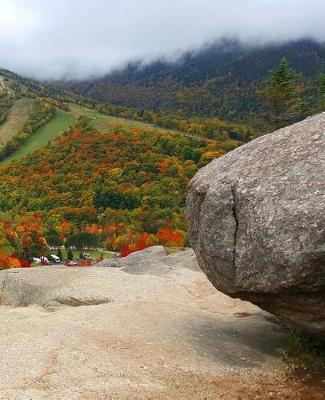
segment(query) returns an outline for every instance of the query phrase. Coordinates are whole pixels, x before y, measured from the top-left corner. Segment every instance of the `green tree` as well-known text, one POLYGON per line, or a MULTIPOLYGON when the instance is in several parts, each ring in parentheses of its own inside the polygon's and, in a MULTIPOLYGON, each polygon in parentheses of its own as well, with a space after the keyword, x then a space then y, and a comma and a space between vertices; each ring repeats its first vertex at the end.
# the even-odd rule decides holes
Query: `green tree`
POLYGON ((73 260, 74 256, 73 257, 73 253, 70 247, 67 252, 67 259, 69 260, 73 260))
POLYGON ((268 104, 268 118, 274 127, 277 128, 284 126, 289 123, 294 121, 298 117, 302 107, 302 100, 299 94, 298 75, 295 70, 290 67, 288 62, 284 57, 280 62, 276 70, 272 72, 264 87, 256 92, 257 94, 263 98, 268 104))
POLYGON ((46 239, 48 244, 52 247, 58 247, 62 245, 63 244, 59 234, 58 231, 52 228, 49 228, 45 234, 46 239))

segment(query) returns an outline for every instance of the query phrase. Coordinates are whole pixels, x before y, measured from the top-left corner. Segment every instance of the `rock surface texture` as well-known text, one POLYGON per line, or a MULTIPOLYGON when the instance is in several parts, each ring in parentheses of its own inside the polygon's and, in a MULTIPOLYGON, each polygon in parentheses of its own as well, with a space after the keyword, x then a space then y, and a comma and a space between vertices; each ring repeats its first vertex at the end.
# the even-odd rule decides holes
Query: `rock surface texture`
POLYGON ((257 139, 214 161, 199 171, 192 180, 187 201, 187 211, 191 243, 196 253, 200 266, 217 289, 231 296, 248 300, 273 313, 288 323, 312 333, 325 333, 325 112, 293 125, 257 139))
POLYGON ((160 245, 152 246, 144 250, 129 254, 128 256, 121 258, 116 257, 116 258, 105 259, 97 264, 98 267, 110 267, 121 268, 127 266, 139 265, 141 263, 147 260, 150 260, 150 262, 159 260, 162 257, 167 256, 167 252, 165 248, 160 245))
POLYGON ((231 298, 215 290, 199 268, 193 250, 168 255, 163 249, 153 249, 149 259, 148 252, 135 254, 119 264, 120 268, 91 267, 75 268, 56 266, 0 271, 0 350, 1 354, 0 377, 0 400, 28 400, 161 399, 233 399, 239 396, 243 399, 273 399, 276 393, 280 398, 297 399, 297 387, 285 382, 285 366, 282 360, 286 333, 269 315, 250 303, 231 298), (265 390, 271 394, 265 397, 265 390))

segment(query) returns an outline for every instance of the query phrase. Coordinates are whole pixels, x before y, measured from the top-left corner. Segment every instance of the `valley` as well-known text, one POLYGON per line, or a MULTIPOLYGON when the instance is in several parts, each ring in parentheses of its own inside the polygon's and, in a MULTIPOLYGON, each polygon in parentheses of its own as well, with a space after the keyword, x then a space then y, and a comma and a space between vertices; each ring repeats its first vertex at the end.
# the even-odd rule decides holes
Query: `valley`
MULTIPOLYGON (((82 81, 77 85, 67 82, 64 86, 76 92, 66 91, 59 82, 46 83, 26 78, 6 70, 0 70, 3 110, 3 121, 0 125, 1 148, 0 175, 0 209, 6 247, 28 258, 35 252, 24 245, 22 250, 23 236, 13 243, 6 230, 8 225, 18 232, 22 223, 30 225, 29 240, 37 233, 40 242, 56 246, 67 244, 78 249, 91 246, 127 253, 155 244, 184 245, 188 243, 186 222, 184 213, 186 193, 191 179, 198 170, 213 160, 261 135, 268 123, 260 131, 232 120, 225 121, 215 117, 220 108, 213 102, 216 113, 187 111, 181 108, 176 111, 174 106, 167 111, 162 104, 157 111, 138 108, 124 107, 137 104, 119 102, 120 106, 104 102, 104 83, 116 78, 121 84, 126 73, 130 81, 140 82, 144 74, 162 87, 156 75, 157 70, 168 72, 179 80, 185 70, 194 72, 183 79, 184 88, 204 78, 207 60, 213 59, 210 74, 229 68, 234 72, 239 67, 235 55, 242 55, 244 67, 253 54, 259 57, 273 51, 271 66, 285 51, 293 62, 304 54, 314 43, 306 41, 276 48, 254 49, 231 46, 227 57, 224 50, 226 43, 213 46, 191 55, 174 65, 162 63, 122 70, 100 81, 88 82, 88 89, 96 87, 96 92, 82 90, 82 81), (298 58, 294 51, 300 44, 302 49, 298 58), (197 70, 189 66, 197 63, 197 70), (34 189, 30 192, 30 178, 34 189), (220 66, 226 60, 226 66, 220 66), (33 224, 39 225, 35 230, 33 224)), ((283 110, 301 99, 295 88, 297 74, 284 60, 273 74, 279 74, 280 83, 289 77, 288 93, 283 99, 283 110)), ((302 118, 306 110, 298 109, 275 116, 269 112, 275 122, 282 125, 287 118, 302 118)), ((266 60, 260 71, 254 70, 254 88, 259 87, 268 64, 266 60)), ((315 47, 320 56, 313 64, 322 72, 321 45, 315 47)), ((37 256, 46 251, 46 245, 37 244, 37 256)), ((207 92, 203 91, 201 96, 195 94, 196 101, 204 100, 207 92)), ((307 71, 307 65, 302 64, 301 68, 307 76, 316 71, 307 71)), ((310 104, 316 104, 319 100, 316 94, 310 104)), ((273 88, 265 86, 265 95, 273 88)), ((239 99, 240 95, 228 87, 239 99)), ((121 85, 120 94, 126 93, 121 85)), ((231 107, 230 103, 224 103, 225 107, 231 107)), ((182 97, 175 92, 177 99, 182 97)), ((192 95, 185 97, 190 101, 192 95)), ((247 111, 247 117, 253 116, 247 111)))
MULTIPOLYGON (((265 2, 265 18, 257 19, 260 0, 244 18, 245 10, 220 1, 183 2, 137 2, 126 0, 122 5, 108 1, 47 0, 28 2, 28 12, 20 14, 24 1, 11 9, 12 0, 0 4, 0 322, 2 365, 0 369, 0 400, 39 400, 170 399, 181 400, 323 400, 325 387, 325 259, 324 254, 325 200, 325 36, 299 34, 276 36, 281 29, 272 8, 286 2, 265 2), (268 30, 265 37, 247 38, 258 25, 268 30), (241 26, 247 24, 241 36, 223 35, 241 26), (208 35, 211 26, 219 35, 208 35), (224 11, 230 6, 229 22, 224 11), (114 18, 122 9, 123 19, 114 18)), ((282 16, 287 30, 298 3, 282 16)), ((299 27, 306 15, 291 26, 299 27)), ((321 13, 320 5, 312 24, 321 13)))
POLYGON ((63 245, 79 250, 101 248, 125 254, 159 243, 174 247, 183 246, 186 242, 186 225, 184 212, 186 189, 190 179, 199 167, 232 148, 239 146, 241 142, 231 139, 225 134, 222 140, 218 141, 187 132, 159 127, 154 124, 106 114, 106 105, 88 105, 85 99, 81 100, 68 93, 43 96, 53 89, 22 78, 8 78, 11 74, 6 73, 6 80, 8 104, 12 102, 1 128, 8 134, 3 137, 2 158, 0 170, 0 217, 2 249, 6 249, 2 255, 2 267, 27 263, 34 257, 38 258, 48 253, 47 245, 58 248, 63 245), (10 92, 9 88, 15 88, 15 92, 10 92))

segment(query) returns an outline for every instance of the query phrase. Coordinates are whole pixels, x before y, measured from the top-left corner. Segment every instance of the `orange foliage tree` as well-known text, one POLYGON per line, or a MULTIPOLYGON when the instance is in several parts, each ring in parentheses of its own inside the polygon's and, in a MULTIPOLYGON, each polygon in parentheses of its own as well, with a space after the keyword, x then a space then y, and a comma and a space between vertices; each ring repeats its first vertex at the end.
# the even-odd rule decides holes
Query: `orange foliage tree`
POLYGON ((178 231, 173 231, 170 227, 166 227, 158 232, 157 235, 161 244, 166 246, 169 247, 183 247, 185 242, 185 236, 184 232, 178 231))

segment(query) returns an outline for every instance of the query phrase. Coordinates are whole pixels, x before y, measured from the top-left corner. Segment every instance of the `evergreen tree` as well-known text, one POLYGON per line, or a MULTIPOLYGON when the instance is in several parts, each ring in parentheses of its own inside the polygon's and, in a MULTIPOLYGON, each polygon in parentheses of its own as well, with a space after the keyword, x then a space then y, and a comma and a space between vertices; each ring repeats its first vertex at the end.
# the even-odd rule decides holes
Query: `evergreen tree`
POLYGON ((69 248, 67 254, 67 259, 69 260, 73 260, 74 256, 73 258, 73 253, 71 249, 72 248, 69 248))
POLYGON ((301 111, 302 105, 302 100, 299 94, 299 90, 297 82, 298 74, 289 65, 287 60, 284 57, 280 62, 276 70, 272 72, 270 77, 263 88, 257 92, 268 104, 269 107, 268 118, 274 126, 274 128, 278 128, 284 126, 289 123, 294 121, 298 116, 301 111))

